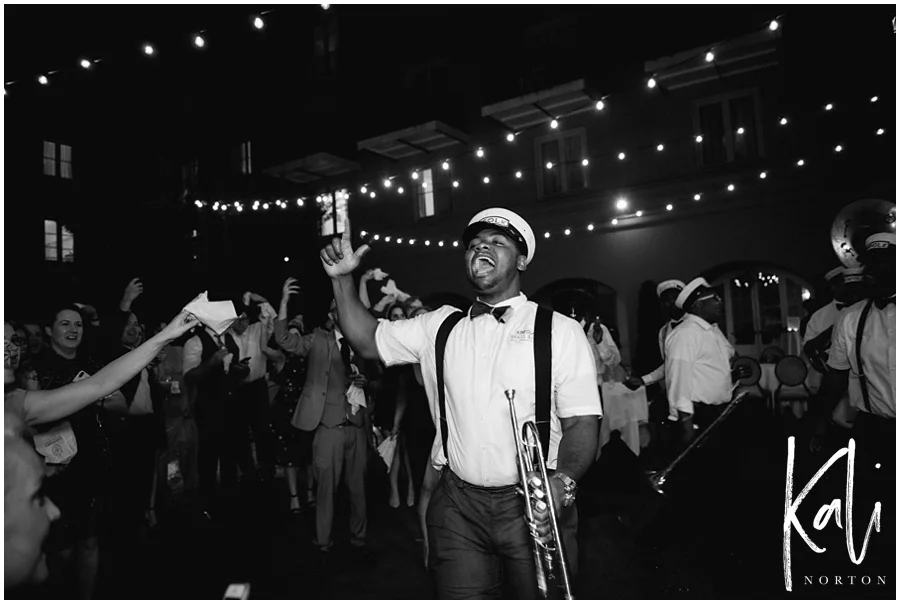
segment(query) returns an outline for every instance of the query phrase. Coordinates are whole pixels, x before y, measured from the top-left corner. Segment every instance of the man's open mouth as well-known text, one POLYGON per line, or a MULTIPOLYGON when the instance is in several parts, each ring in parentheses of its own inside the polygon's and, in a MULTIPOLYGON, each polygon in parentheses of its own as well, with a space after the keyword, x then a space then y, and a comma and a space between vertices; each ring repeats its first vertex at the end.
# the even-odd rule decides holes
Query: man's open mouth
POLYGON ((472 267, 474 276, 479 277, 484 276, 492 272, 496 266, 496 262, 490 257, 483 254, 475 256, 472 261, 472 267))

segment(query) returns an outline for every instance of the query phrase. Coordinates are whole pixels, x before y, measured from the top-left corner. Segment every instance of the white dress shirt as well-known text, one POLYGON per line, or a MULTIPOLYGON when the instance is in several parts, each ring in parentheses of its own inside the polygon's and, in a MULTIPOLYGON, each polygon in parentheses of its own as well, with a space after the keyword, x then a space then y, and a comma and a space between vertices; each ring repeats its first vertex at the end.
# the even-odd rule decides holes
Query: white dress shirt
POLYGON ((242 334, 238 335, 231 329, 228 330, 238 347, 239 351, 239 357, 236 361, 249 357, 250 358, 249 365, 250 370, 249 374, 241 383, 250 383, 266 376, 266 358, 261 349, 261 338, 264 324, 260 321, 250 325, 242 334))
POLYGON ((669 333, 682 323, 682 319, 668 321, 658 330, 658 342, 660 353, 663 363, 653 371, 641 378, 645 385, 649 385, 657 383, 665 379, 665 360, 666 356, 665 345, 669 333))
MULTIPOLYGON (((896 318, 895 303, 891 302, 882 310, 875 305, 871 307, 864 329, 861 353, 871 406, 871 413, 884 418, 896 419, 896 318)), ((851 405, 862 411, 866 409, 859 381, 859 369, 856 351, 856 338, 860 318, 867 301, 863 300, 844 310, 835 325, 827 365, 837 370, 849 370, 849 384, 848 388, 851 405)))
MULTIPOLYGON (((464 480, 475 485, 495 487, 520 483, 516 462, 517 453, 505 390, 514 388, 517 418, 521 424, 535 418, 534 320, 538 306, 521 294, 496 306, 511 306, 500 323, 489 312, 475 319, 463 318, 450 334, 445 351, 446 414, 448 423, 448 453, 452 470, 464 480)), ((548 467, 555 468, 562 434, 559 418, 602 415, 593 354, 580 323, 554 312, 552 323, 551 431, 548 467)), ((435 343, 440 324, 457 309, 446 306, 410 320, 380 321, 376 333, 377 349, 385 365, 420 363, 427 395, 438 432, 432 451, 432 464, 438 468, 446 464, 441 443, 435 360, 435 343)))
POLYGON ((667 336, 665 350, 665 371, 670 412, 669 419, 677 420, 677 410, 693 414, 695 402, 718 406, 731 400, 732 386, 730 362, 735 350, 715 324, 711 324, 696 315, 686 314, 682 323, 667 336))
MULTIPOLYGON (((834 327, 842 312, 838 307, 837 301, 833 301, 815 312, 808 321, 802 344, 804 346, 828 329, 834 327)), ((845 392, 836 406, 832 414, 832 420, 846 428, 852 428, 855 412, 850 401, 849 392, 845 392)), ((810 372, 819 372, 814 368, 810 368, 810 372)), ((829 355, 830 353, 830 341, 829 343, 829 355)))
POLYGON ((597 374, 597 384, 600 385, 605 381, 614 381, 615 370, 621 363, 621 354, 607 327, 601 324, 602 334, 601 342, 597 343, 594 339, 593 331, 589 331, 587 338, 593 352, 597 374))

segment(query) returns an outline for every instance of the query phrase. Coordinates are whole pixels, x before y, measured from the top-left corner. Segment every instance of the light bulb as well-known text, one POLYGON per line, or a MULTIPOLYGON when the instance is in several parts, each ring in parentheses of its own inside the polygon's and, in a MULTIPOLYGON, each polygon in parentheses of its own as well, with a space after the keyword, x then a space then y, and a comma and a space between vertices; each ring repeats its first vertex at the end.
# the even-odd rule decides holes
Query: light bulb
POLYGON ((554 129, 558 128, 558 122, 556 119, 552 119, 554 120, 551 120, 550 125, 551 128, 554 129))
POLYGON ((767 173, 764 171, 760 173, 759 176, 760 179, 764 179, 767 178, 767 173))
POLYGON ((218 210, 219 208, 219 203, 217 202, 216 201, 213 205, 213 210, 218 210))
POLYGON ((444 246, 444 242, 443 241, 439 241, 439 244, 438 242, 439 247, 443 247, 444 246))
POLYGON ((587 228, 589 231, 593 231, 594 230, 594 226, 591 222, 590 224, 588 224, 587 228))
POLYGON ((363 237, 365 237, 367 233, 367 231, 363 230, 360 232, 360 236, 363 237))
POLYGON ((612 225, 617 225, 618 223, 618 219, 614 218, 611 222, 612 225))
POLYGON ((601 100, 596 103, 596 108, 598 111, 602 111, 604 109, 605 105, 603 101, 601 100))
POLYGON ((391 238, 390 236, 385 236, 384 240, 387 242, 390 242, 391 238))
POLYGON ((827 111, 831 111, 833 108, 834 107, 832 103, 828 103, 825 107, 826 112, 827 111))
POLYGON ((402 244, 403 240, 402 238, 397 238, 396 241, 398 244, 402 244))
POLYGON ((385 188, 390 188, 392 184, 390 180, 389 179, 385 179, 383 184, 385 188))
POLYGON ((377 241, 378 239, 379 241, 380 237, 378 234, 374 234, 376 235, 373 235, 373 240, 377 241))
POLYGON ((516 178, 520 179, 521 177, 522 179, 522 173, 521 171, 517 171, 515 174, 516 178))
POLYGON ((484 151, 482 148, 478 148, 476 152, 477 157, 481 158, 484 157, 484 151))
POLYGON ((425 246, 430 246, 430 240, 426 240, 425 242, 425 246))
POLYGON ((422 186, 423 189, 427 189, 428 187, 428 183, 427 181, 423 181, 422 186))
POLYGON ((731 192, 735 190, 735 185, 733 184, 729 184, 727 188, 727 190, 731 192))
POLYGON ((399 187, 398 190, 398 194, 402 194, 404 193, 404 189, 403 187, 399 187))
POLYGON ((662 152, 664 149, 664 145, 662 144, 658 144, 657 146, 657 150, 658 152, 662 152))
POLYGON ((454 188, 458 188, 459 186, 459 181, 454 180, 452 184, 452 185, 454 188))
POLYGON ((876 135, 880 135, 879 136, 884 134, 884 129, 880 128, 876 131, 876 135))
POLYGON ((322 4, 320 5, 323 10, 327 10, 330 8, 330 4, 322 4))
POLYGON ((269 205, 268 203, 264 203, 262 207, 263 207, 264 210, 268 210, 269 209, 269 205))
POLYGON ((408 241, 409 245, 414 245, 416 240, 415 239, 411 239, 408 241))
POLYGON ((90 61, 86 59, 82 59, 80 62, 80 66, 85 69, 87 69, 91 67, 91 63, 90 61))
POLYGON ((655 88, 655 87, 657 83, 655 79, 656 78, 649 78, 647 82, 647 87, 651 89, 655 88))
MULTIPOLYGON (((490 180, 491 179, 487 176, 485 176, 483 180, 483 181, 485 184, 489 184, 490 180)), ((456 182, 455 180, 454 182, 456 182)))
POLYGON ((701 195, 702 194, 698 193, 694 195, 694 199, 695 201, 699 201, 701 199, 701 195))
POLYGON ((701 135, 697 135, 695 139, 696 142, 698 143, 702 143, 703 141, 703 136, 701 135))
POLYGON ((569 234, 570 236, 571 232, 569 228, 565 229, 564 234, 568 236, 569 234))
POLYGON ((289 257, 285 256, 284 258, 284 262, 286 263, 289 262, 289 257))
POLYGON ((513 142, 515 138, 515 135, 512 133, 508 133, 506 137, 506 140, 509 142, 513 142))
POLYGON ((870 102, 874 103, 878 101, 879 97, 877 96, 873 96, 872 98, 871 96, 870 102))
POLYGON ((455 241, 454 239, 453 243, 453 247, 458 247, 458 241, 455 241))
POLYGON ((672 211, 673 210, 673 206, 672 204, 668 204, 666 207, 667 212, 668 211, 672 211))
POLYGON ((304 202, 302 198, 299 198, 296 200, 298 207, 303 207, 304 203, 304 202))
POLYGON ((368 191, 366 186, 362 186, 360 190, 360 191, 362 194, 366 194, 368 191))
POLYGON ((442 169, 445 170, 445 171, 450 169, 450 165, 449 162, 445 161, 442 164, 442 169))
POLYGON ((585 158, 585 159, 582 160, 582 166, 588 166, 589 164, 589 160, 585 158))
POLYGON ((788 120, 786 117, 782 117, 779 123, 783 126, 788 124, 788 120))
POLYGON ((203 37, 199 35, 197 35, 194 39, 194 43, 196 47, 201 48, 205 47, 205 41, 203 37))
POLYGON ((262 30, 265 24, 262 18, 257 16, 254 20, 253 23, 254 27, 259 30, 262 30))
POLYGON ((370 198, 374 199, 376 196, 375 190, 369 193, 370 197, 370 198))
POLYGON ((641 211, 637 211, 636 214, 637 217, 641 217, 643 214, 643 212, 641 211))
POLYGON ((544 237, 548 239, 549 237, 550 239, 550 234, 549 232, 545 232, 544 235, 544 237))
POLYGON ((840 153, 843 149, 842 145, 837 145, 834 150, 835 152, 840 153))
POLYGON ((618 155, 618 159, 620 160, 624 160, 626 156, 627 155, 623 152, 620 152, 618 155))
POLYGON ((799 159, 801 160, 798 160, 797 165, 802 167, 803 165, 804 167, 805 161, 803 159, 799 159))
POLYGON ((706 62, 713 62, 715 59, 715 55, 712 51, 708 51, 706 54, 705 58, 706 62))
POLYGON ((546 165, 546 167, 548 170, 553 168, 553 166, 552 162, 547 162, 546 165))
POLYGON ((769 25, 769 30, 774 32, 775 31, 779 28, 779 22, 776 20, 772 20, 769 25))
POLYGON ((616 208, 619 210, 623 210, 627 209, 628 205, 627 199, 621 198, 617 200, 616 204, 616 208))
POLYGON ((37 79, 40 84, 43 85, 47 85, 49 81, 48 82, 48 78, 44 75, 40 75, 37 79))
POLYGON ((196 199, 194 203, 197 208, 202 208, 202 202, 196 199))
POLYGON ((146 55, 151 56, 155 53, 155 50, 153 46, 149 44, 144 46, 143 51, 146 55))
POLYGON ((411 177, 413 180, 417 180, 419 177, 419 175, 417 171, 414 171, 411 175, 411 177))
POLYGON ((739 135, 743 135, 745 133, 745 129, 743 127, 739 127, 737 130, 737 134, 739 135))

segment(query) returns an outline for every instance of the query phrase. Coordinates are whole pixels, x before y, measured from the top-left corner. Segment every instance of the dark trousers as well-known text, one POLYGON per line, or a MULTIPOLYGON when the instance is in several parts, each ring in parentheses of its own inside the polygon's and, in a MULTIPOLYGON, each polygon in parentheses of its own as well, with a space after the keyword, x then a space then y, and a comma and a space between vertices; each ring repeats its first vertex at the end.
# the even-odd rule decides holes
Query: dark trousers
POLYGON ((356 547, 365 545, 367 522, 366 495, 365 491, 367 459, 367 445, 365 428, 352 425, 346 425, 330 428, 320 424, 315 433, 312 449, 316 481, 316 543, 320 549, 329 550, 333 547, 332 529, 335 509, 335 497, 342 479, 347 486, 350 496, 350 528, 351 544, 356 547))
POLYGON ((244 475, 254 477, 256 472, 250 450, 248 429, 253 432, 256 446, 256 453, 261 472, 265 476, 270 476, 274 471, 275 454, 274 445, 274 438, 271 430, 267 379, 261 378, 238 386, 235 395, 239 419, 235 424, 235 431, 232 437, 238 452, 238 463, 244 475))
POLYGON ((200 495, 205 499, 207 504, 214 498, 216 493, 217 471, 220 467, 222 486, 233 487, 237 485, 237 448, 229 437, 236 432, 237 416, 233 400, 229 397, 221 401, 204 401, 202 407, 198 409, 196 420, 198 433, 198 477, 200 495))
MULTIPOLYGON (((429 567, 434 573, 438 597, 442 599, 537 599, 541 597, 537 587, 532 540, 524 519, 525 510, 523 497, 516 492, 516 485, 496 488, 479 487, 465 482, 446 467, 432 496, 426 516, 430 548, 429 567)), ((559 523, 569 561, 570 580, 574 580, 577 564, 577 513, 574 506, 565 510, 559 523)))

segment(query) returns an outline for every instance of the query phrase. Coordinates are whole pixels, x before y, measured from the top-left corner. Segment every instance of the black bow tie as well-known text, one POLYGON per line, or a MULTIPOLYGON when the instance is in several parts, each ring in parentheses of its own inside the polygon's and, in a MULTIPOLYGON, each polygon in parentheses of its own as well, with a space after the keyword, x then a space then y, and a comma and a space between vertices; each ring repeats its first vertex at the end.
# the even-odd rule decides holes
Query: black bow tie
POLYGON ((505 306, 493 307, 483 302, 476 300, 472 306, 470 312, 470 319, 474 319, 479 316, 488 313, 492 314, 497 321, 502 323, 504 322, 502 318, 510 306, 505 306))

